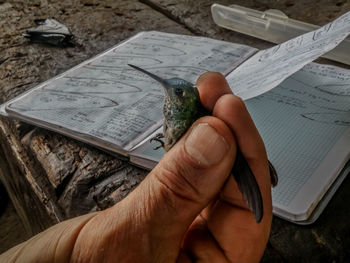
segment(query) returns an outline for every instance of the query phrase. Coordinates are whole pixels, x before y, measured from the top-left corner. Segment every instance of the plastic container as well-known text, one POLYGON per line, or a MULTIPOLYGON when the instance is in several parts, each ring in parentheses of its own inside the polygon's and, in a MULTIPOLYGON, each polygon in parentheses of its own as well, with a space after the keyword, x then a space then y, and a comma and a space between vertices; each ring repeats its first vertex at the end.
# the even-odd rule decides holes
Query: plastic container
MULTIPOLYGON (((211 8, 213 20, 218 25, 225 28, 245 34, 274 43, 279 44, 298 36, 317 29, 321 27, 315 25, 302 22, 297 20, 291 19, 280 10, 272 9, 263 12, 237 5, 225 6, 217 4, 213 4, 211 8)), ((350 65, 350 41, 347 37, 344 41, 331 51, 323 55, 322 57, 350 65)))

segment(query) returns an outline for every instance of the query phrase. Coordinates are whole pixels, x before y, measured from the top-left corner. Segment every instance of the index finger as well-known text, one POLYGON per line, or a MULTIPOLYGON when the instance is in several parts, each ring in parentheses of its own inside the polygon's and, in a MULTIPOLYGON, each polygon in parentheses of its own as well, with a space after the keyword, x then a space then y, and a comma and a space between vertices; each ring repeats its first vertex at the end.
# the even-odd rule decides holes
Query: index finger
POLYGON ((217 101, 222 95, 227 94, 233 94, 226 80, 223 75, 217 72, 206 72, 199 77, 197 81, 197 85, 200 96, 201 102, 204 107, 211 112, 212 112, 217 101))
POLYGON ((200 76, 197 81, 197 85, 202 104, 207 110, 211 111, 213 115, 224 121, 231 129, 243 154, 249 163, 255 166, 256 159, 260 163, 263 158, 267 166, 267 157, 264 144, 262 139, 242 100, 238 97, 234 96, 226 80, 222 74, 215 72, 207 72, 200 76))
POLYGON ((215 73, 207 73, 200 77, 197 83, 202 102, 207 109, 212 111, 213 115, 221 119, 229 126, 235 137, 239 146, 258 182, 262 195, 264 207, 264 216, 261 223, 257 224, 252 214, 242 200, 242 196, 238 189, 238 187, 232 176, 225 186, 218 202, 203 213, 204 218, 207 220, 208 227, 218 243, 229 258, 234 258, 239 254, 242 263, 247 259, 256 259, 263 253, 269 234, 272 217, 271 190, 266 151, 262 140, 242 100, 236 96, 234 96, 225 79, 221 74, 215 73))

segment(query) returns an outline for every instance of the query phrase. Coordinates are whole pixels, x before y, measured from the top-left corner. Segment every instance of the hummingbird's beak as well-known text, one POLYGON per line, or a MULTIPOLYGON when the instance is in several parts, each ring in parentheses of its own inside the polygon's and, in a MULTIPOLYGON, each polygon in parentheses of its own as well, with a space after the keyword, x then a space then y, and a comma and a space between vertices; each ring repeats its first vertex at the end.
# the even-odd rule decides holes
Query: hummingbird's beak
POLYGON ((137 66, 131 64, 127 64, 131 67, 137 70, 142 72, 152 78, 160 83, 163 87, 166 94, 167 95, 168 93, 167 88, 167 84, 166 80, 163 79, 154 74, 147 71, 137 66))

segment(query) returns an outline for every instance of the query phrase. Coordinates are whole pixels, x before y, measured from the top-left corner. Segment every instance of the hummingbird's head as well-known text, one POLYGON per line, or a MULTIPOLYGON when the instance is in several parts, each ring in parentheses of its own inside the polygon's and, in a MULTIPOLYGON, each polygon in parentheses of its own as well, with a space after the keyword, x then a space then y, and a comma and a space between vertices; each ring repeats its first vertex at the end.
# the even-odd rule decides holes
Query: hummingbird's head
POLYGON ((149 76, 157 81, 163 86, 165 94, 166 100, 170 103, 177 106, 186 107, 190 105, 195 105, 200 102, 199 94, 197 89, 195 85, 185 80, 178 78, 164 79, 157 76, 145 70, 134 65, 128 64, 130 66, 139 71, 140 71, 149 76))
POLYGON ((196 86, 189 82, 185 80, 178 78, 173 78, 165 80, 164 88, 166 91, 166 95, 170 100, 173 104, 184 105, 192 103, 196 104, 197 100, 199 101, 199 94, 197 89, 196 86))

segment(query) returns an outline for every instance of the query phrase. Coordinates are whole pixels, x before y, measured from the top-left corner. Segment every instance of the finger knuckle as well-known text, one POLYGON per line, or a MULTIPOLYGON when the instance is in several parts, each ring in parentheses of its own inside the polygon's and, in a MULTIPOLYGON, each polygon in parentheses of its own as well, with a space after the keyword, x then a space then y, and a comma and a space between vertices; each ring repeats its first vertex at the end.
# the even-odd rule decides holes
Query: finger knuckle
POLYGON ((237 96, 231 96, 233 110, 238 113, 240 113, 244 111, 246 111, 246 106, 242 98, 241 98, 237 96))
POLYGON ((187 169, 185 165, 180 165, 176 162, 169 165, 163 165, 155 174, 155 179, 159 182, 160 186, 160 194, 164 200, 165 200, 173 207, 182 206, 184 202, 187 203, 198 203, 200 199, 200 195, 195 186, 188 178, 189 178, 192 169, 187 169))

